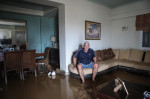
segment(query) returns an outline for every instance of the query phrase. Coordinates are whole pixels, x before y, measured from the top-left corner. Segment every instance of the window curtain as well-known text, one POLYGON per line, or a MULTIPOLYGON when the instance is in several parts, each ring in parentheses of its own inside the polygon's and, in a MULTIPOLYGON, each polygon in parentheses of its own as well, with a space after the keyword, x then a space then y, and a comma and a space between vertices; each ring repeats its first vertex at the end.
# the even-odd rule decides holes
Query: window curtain
POLYGON ((147 14, 139 15, 136 16, 136 30, 142 30, 148 32, 150 32, 150 13, 147 14))

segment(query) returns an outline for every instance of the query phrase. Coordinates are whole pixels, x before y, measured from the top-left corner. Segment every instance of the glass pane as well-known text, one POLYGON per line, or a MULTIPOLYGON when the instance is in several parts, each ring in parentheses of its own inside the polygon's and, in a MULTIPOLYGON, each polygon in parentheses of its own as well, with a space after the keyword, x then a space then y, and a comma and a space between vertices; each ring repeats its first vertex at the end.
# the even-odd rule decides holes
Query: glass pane
POLYGON ((143 38, 142 47, 150 47, 150 32, 147 32, 143 31, 143 38))

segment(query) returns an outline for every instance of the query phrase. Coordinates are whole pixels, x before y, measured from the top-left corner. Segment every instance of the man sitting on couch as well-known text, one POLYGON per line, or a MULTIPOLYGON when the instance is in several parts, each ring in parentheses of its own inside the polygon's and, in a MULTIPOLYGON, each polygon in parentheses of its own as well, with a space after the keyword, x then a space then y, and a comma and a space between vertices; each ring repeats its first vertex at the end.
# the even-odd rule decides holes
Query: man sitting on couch
POLYGON ((83 70, 85 68, 93 68, 93 72, 92 81, 95 82, 95 77, 97 73, 99 65, 96 63, 96 59, 95 55, 94 50, 90 48, 90 45, 88 41, 85 41, 84 43, 84 47, 78 50, 74 56, 73 59, 73 65, 74 65, 73 69, 77 68, 76 67, 77 64, 78 71, 80 75, 82 82, 81 86, 82 84, 83 86, 85 82, 83 70), (77 62, 77 58, 78 60, 78 65, 77 62))

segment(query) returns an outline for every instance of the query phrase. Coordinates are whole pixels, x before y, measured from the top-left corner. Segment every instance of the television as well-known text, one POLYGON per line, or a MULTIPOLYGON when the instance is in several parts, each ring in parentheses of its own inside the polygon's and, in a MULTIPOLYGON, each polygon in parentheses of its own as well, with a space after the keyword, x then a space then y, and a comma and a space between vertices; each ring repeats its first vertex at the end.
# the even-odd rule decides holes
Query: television
POLYGON ((2 45, 5 44, 9 45, 12 44, 12 40, 10 39, 0 39, 0 41, 2 45))

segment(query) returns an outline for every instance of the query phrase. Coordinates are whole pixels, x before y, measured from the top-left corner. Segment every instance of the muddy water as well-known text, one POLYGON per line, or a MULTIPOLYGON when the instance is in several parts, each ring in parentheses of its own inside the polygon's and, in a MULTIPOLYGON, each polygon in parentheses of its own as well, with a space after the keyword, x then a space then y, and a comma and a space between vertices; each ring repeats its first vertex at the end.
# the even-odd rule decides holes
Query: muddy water
POLYGON ((8 85, 5 85, 3 79, 1 79, 0 84, 0 99, 96 99, 97 97, 98 90, 99 90, 109 83, 109 82, 113 80, 117 77, 119 77, 122 79, 134 82, 141 84, 150 86, 150 79, 149 77, 145 77, 121 71, 114 71, 116 72, 111 72, 107 74, 97 77, 96 80, 97 81, 94 85, 91 81, 91 79, 87 79, 86 82, 86 87, 80 87, 80 80, 78 79, 73 78, 68 75, 66 76, 58 75, 51 77, 53 76, 48 77, 47 73, 39 73, 37 78, 35 78, 33 73, 27 73, 25 76, 25 80, 23 81, 21 81, 17 75, 9 75, 8 78, 8 85))

